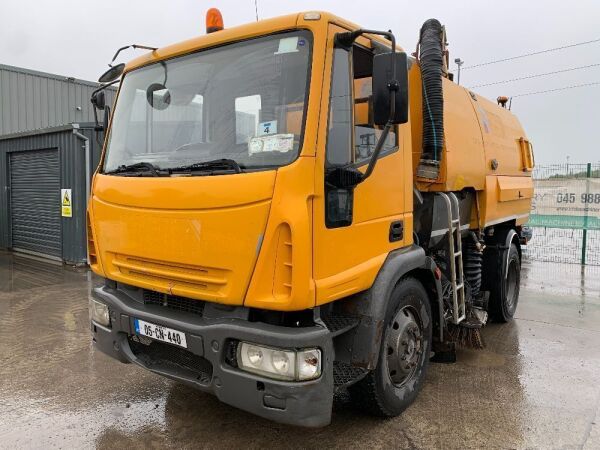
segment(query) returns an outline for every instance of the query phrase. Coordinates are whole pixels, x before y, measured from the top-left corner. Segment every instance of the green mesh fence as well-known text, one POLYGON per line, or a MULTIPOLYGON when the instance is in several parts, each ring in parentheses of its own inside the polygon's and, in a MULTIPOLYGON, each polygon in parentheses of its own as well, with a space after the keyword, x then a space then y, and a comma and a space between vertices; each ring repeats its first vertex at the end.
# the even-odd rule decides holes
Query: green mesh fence
POLYGON ((532 231, 532 238, 524 252, 525 257, 536 260, 593 265, 600 265, 600 163, 589 163, 587 164, 560 164, 536 166, 533 175, 535 189, 531 213, 528 225, 532 231))

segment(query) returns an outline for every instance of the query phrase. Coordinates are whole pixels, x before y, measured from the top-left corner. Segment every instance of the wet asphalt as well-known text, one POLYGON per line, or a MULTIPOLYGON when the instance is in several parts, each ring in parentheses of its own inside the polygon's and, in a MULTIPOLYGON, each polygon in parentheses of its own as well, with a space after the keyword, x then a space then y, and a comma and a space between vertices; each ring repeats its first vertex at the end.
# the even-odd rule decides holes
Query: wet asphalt
POLYGON ((135 366, 121 364, 93 350, 89 332, 87 302, 89 287, 96 282, 85 269, 66 268, 0 252, 0 448, 289 448, 600 448, 600 268, 533 262, 524 262, 521 296, 516 318, 511 324, 488 324, 483 333, 487 348, 480 351, 459 351, 457 364, 431 364, 423 390, 415 403, 399 418, 384 420, 368 417, 342 400, 336 403, 331 426, 316 430, 296 428, 272 423, 218 402, 214 397, 151 374, 135 366))

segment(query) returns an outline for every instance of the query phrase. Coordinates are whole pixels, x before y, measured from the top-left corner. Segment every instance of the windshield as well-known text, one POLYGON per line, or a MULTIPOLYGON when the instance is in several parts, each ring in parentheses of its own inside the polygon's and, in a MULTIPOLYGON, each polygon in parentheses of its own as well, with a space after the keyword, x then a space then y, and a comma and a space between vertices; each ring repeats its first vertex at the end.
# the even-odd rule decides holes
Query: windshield
POLYGON ((163 61, 129 72, 123 80, 113 118, 103 172, 123 173, 127 166, 149 163, 160 170, 223 159, 231 160, 243 169, 275 167, 290 163, 298 156, 303 128, 310 59, 311 34, 306 31, 298 31, 250 40, 163 61))

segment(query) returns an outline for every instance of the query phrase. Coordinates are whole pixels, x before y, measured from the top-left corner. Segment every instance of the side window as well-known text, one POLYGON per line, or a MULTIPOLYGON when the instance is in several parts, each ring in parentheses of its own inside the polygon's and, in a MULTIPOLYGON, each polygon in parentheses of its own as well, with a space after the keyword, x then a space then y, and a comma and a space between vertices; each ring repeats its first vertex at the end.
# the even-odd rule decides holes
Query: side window
POLYGON ((249 96, 235 98, 235 111, 236 133, 236 144, 243 144, 248 142, 251 137, 256 137, 260 118, 261 108, 261 95, 251 95, 249 96))
POLYGON ((343 49, 335 48, 334 53, 330 95, 329 123, 328 128, 326 154, 327 164, 332 166, 348 164, 352 161, 351 152, 352 100, 352 94, 350 80, 350 53, 343 49))
MULTIPOLYGON (((373 52, 358 46, 354 46, 353 51, 353 69, 354 107, 354 149, 353 160, 358 163, 365 162, 369 160, 375 148, 375 145, 382 132, 383 127, 375 126, 373 122, 372 105, 372 84, 373 52)), ((387 154, 396 149, 397 145, 396 126, 390 131, 381 151, 380 156, 387 154)))

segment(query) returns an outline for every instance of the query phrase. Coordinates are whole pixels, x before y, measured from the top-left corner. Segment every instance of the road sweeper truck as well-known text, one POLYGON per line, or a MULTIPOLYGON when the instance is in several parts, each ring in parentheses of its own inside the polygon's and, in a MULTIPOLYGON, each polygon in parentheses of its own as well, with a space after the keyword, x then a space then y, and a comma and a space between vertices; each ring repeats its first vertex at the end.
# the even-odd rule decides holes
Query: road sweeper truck
POLYGON ((449 69, 445 28, 434 18, 423 24, 414 54, 397 46, 392 32, 365 29, 326 12, 306 12, 225 29, 219 12, 209 11, 206 35, 159 49, 151 48, 128 64, 112 64, 91 100, 104 118, 98 126, 106 131, 103 154, 92 184, 88 212, 88 247, 90 268, 104 280, 90 295, 91 331, 96 348, 121 362, 133 364, 217 396, 222 402, 278 422, 306 426, 328 425, 335 393, 343 390, 366 411, 382 416, 397 416, 417 398, 430 360, 452 360, 455 345, 483 346, 480 330, 489 318, 503 323, 512 320, 519 297, 522 227, 528 216, 532 194, 533 149, 520 124, 500 97, 497 104, 453 82, 449 69), (114 105, 105 104, 102 87, 120 85, 114 105))

